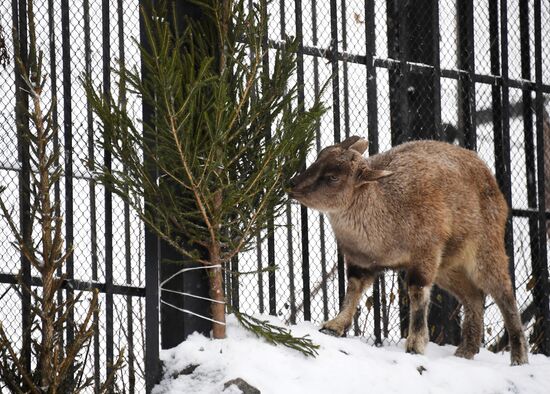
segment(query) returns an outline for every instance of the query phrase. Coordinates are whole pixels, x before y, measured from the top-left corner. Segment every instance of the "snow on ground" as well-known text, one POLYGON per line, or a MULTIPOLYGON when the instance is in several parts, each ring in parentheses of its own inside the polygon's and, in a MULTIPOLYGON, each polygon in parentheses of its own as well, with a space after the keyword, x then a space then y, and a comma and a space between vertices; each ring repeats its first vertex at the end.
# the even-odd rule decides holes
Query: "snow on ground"
MULTIPOLYGON (((455 346, 439 346, 430 342, 425 355, 411 355, 404 352, 404 340, 395 345, 378 348, 358 337, 336 338, 319 333, 318 327, 306 322, 292 327, 294 336, 310 335, 313 341, 321 346, 317 358, 309 358, 294 350, 269 344, 242 328, 232 315, 228 319, 227 340, 212 340, 195 333, 189 339, 173 349, 162 351, 161 358, 165 364, 163 381, 154 389, 153 394, 197 393, 206 394, 223 392, 224 382, 240 377, 263 393, 289 394, 296 393, 304 394, 391 393, 488 393, 547 394, 550 389, 550 358, 540 355, 530 355, 530 365, 509 367, 509 353, 494 354, 483 348, 473 361, 453 357, 455 346), (191 365, 198 365, 192 374, 178 376, 179 372, 191 365)), ((234 386, 230 386, 224 393, 237 393, 241 391, 234 386)), ((282 324, 272 317, 260 317, 276 324, 282 324)))

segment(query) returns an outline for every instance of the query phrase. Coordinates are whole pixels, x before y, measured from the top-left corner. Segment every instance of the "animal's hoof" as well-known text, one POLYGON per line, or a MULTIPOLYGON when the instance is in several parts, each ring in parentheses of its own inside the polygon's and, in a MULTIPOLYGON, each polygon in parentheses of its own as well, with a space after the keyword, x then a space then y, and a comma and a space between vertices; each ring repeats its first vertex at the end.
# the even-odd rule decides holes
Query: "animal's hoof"
POLYGON ((424 337, 419 336, 417 337, 409 337, 406 342, 406 346, 405 348, 407 353, 414 354, 420 354, 420 355, 424 354, 425 346, 426 348, 427 341, 425 341, 424 337))
POLYGON ((406 349, 406 353, 413 354, 423 354, 421 353, 416 349, 411 347, 407 347, 406 349))
POLYGON ((511 362, 511 366, 518 366, 526 364, 528 364, 528 360, 527 356, 523 356, 525 357, 519 357, 513 358, 511 362))
POLYGON ((455 356, 458 357, 466 359, 473 359, 476 353, 478 352, 471 350, 469 350, 465 348, 458 347, 456 351, 455 352, 455 356))
POLYGON ((323 327, 318 331, 321 332, 321 333, 335 337, 343 337, 345 336, 345 332, 341 334, 338 333, 338 332, 328 328, 323 327))

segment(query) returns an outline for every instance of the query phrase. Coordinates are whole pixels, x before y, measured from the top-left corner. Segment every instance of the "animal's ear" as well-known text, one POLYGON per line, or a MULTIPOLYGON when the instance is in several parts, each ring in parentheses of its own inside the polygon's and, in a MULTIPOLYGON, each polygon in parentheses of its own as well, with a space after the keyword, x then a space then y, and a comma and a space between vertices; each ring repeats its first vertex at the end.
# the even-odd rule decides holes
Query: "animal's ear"
POLYGON ((368 183, 374 182, 386 177, 393 175, 393 171, 372 169, 364 166, 360 168, 359 167, 357 175, 357 180, 355 186, 356 188, 368 183))
POLYGON ((368 141, 361 137, 357 136, 352 136, 347 138, 339 144, 341 148, 345 149, 346 150, 354 150, 362 154, 365 152, 368 147, 368 141))

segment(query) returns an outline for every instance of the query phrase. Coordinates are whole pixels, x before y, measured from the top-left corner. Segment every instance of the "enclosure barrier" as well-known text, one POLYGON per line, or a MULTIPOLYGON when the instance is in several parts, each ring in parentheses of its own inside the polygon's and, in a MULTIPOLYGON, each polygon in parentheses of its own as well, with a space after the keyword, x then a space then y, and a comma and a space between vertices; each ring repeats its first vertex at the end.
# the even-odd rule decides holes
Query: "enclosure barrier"
MULTIPOLYGON (((297 60, 298 104, 310 105, 327 80, 330 86, 321 95, 331 108, 318 125, 316 143, 307 163, 315 159, 316 151, 356 133, 368 137, 370 155, 412 139, 442 139, 476 150, 494 172, 512 210, 505 237, 512 275, 531 350, 550 355, 550 326, 547 233, 550 198, 550 126, 545 103, 550 92, 550 3, 539 0, 528 1, 486 0, 400 0, 331 1, 280 0, 269 3, 270 21, 264 47, 273 53, 289 35, 299 41, 297 60)), ((76 248, 66 267, 67 280, 59 297, 96 288, 100 293, 100 312, 94 315, 96 330, 86 368, 97 383, 105 377, 115 356, 124 349, 127 361, 117 383, 121 392, 149 392, 160 375, 159 356, 160 332, 164 348, 175 345, 193 330, 208 331, 208 323, 172 308, 161 308, 159 283, 181 268, 158 263, 162 258, 169 259, 172 252, 147 231, 126 204, 93 181, 86 163, 90 158, 101 158, 106 166, 122 167, 94 144, 99 132, 79 79, 83 72, 89 72, 106 93, 125 96, 128 108, 139 118, 151 120, 151 108, 144 108, 138 98, 119 90, 111 69, 120 62, 140 68, 142 62, 130 37, 143 40, 138 3, 116 0, 34 0, 38 39, 51 82, 45 88, 45 95, 58 102, 51 116, 59 127, 58 143, 64 168, 63 178, 56 188, 56 199, 62 202, 66 243, 76 248)), ((285 217, 275 219, 265 242, 259 233, 255 247, 233 259, 225 278, 226 301, 241 312, 274 314, 287 324, 307 320, 320 324, 336 314, 343 299, 346 283, 344 261, 324 216, 289 202, 285 217)), ((13 61, 0 70, 0 181, 24 232, 32 236, 32 224, 28 220, 30 163, 24 139, 19 137, 26 126, 22 114, 29 101, 13 61)), ((2 224, 0 228, 0 320, 23 353, 31 355, 30 339, 24 335, 30 324, 30 295, 16 283, 20 272, 25 285, 38 290, 42 285, 28 263, 14 248, 9 230, 2 224)), ((363 299, 352 331, 377 344, 395 343, 406 335, 407 300, 400 274, 385 273, 363 299)), ((457 343, 460 315, 455 300, 436 290, 432 299, 430 322, 431 339, 440 343, 457 343)), ((0 4, 0 22, 5 32, 9 55, 13 56, 12 33, 27 48, 27 0, 14 0, 0 4)), ((502 349, 506 341, 501 315, 490 299, 486 304, 484 342, 491 350, 502 349)), ((182 309, 192 308, 208 315, 208 301, 194 303, 175 293, 163 294, 161 299, 182 309)), ((170 289, 185 293, 206 278, 203 271, 199 276, 182 275, 170 289)), ((179 1, 178 12, 199 18, 186 1, 179 1)), ((270 56, 265 56, 263 66, 270 67, 270 56)), ((68 329, 65 340, 70 341, 73 333, 68 329)))

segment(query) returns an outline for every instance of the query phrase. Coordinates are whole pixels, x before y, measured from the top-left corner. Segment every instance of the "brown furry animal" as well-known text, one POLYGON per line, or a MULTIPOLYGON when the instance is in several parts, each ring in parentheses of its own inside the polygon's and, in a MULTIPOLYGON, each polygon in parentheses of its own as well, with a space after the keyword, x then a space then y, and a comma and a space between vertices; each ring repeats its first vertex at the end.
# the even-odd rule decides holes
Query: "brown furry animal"
POLYGON ((363 291, 372 284, 377 274, 385 269, 406 269, 410 303, 410 324, 406 347, 407 352, 422 354, 428 341, 427 315, 431 288, 434 283, 455 295, 464 307, 462 341, 454 354, 470 359, 478 352, 482 338, 484 301, 486 293, 491 295, 500 309, 510 338, 512 365, 528 363, 527 347, 508 271, 508 258, 505 251, 504 236, 508 207, 493 175, 474 152, 450 144, 433 141, 419 141, 402 144, 388 151, 365 159, 362 155, 369 143, 360 137, 350 137, 343 142, 323 149, 315 162, 302 173, 290 180, 289 195, 308 207, 326 213, 346 260, 348 276, 348 285, 344 304, 338 316, 323 324, 323 329, 341 337, 350 326, 363 291))

